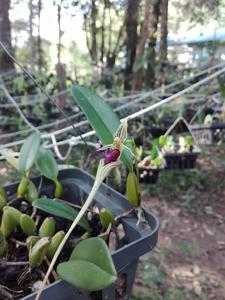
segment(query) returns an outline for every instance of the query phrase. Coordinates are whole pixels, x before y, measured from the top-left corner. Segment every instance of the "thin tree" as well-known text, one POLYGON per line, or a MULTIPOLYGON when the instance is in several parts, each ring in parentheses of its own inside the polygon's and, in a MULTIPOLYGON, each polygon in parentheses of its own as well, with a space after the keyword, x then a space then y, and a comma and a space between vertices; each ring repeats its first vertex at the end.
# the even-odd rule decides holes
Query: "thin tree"
POLYGON ((41 71, 43 63, 42 53, 41 36, 40 32, 41 30, 41 16, 42 4, 42 0, 38 0, 38 31, 37 44, 38 60, 38 66, 39 72, 41 71))
MULTIPOLYGON (((143 57, 144 57, 145 45, 147 40, 149 36, 149 26, 150 14, 151 4, 151 0, 145 0, 144 11, 144 17, 141 28, 140 34, 137 45, 136 50, 136 61, 138 64, 143 57)), ((132 85, 132 90, 138 90, 142 88, 143 84, 143 68, 141 65, 135 73, 134 71, 134 77, 132 85)))
POLYGON ((33 20, 34 16, 33 5, 33 1, 31 0, 29 0, 28 7, 29 5, 29 52, 30 68, 32 73, 34 73, 35 59, 35 46, 33 34, 33 20))
MULTIPOLYGON (((10 0, 1 0, 0 19, 0 39, 2 43, 6 46, 8 50, 12 53, 11 33, 11 26, 9 18, 10 0)), ((14 69, 14 64, 12 60, 8 57, 2 49, 0 49, 0 72, 4 73, 5 72, 10 71, 14 69)))
POLYGON ((164 63, 167 62, 167 46, 168 28, 168 0, 161 0, 161 9, 160 28, 160 51, 159 53, 160 61, 164 63))
POLYGON ((101 50, 100 48, 101 55, 100 59, 102 66, 102 73, 103 71, 104 56, 105 50, 105 24, 106 12, 107 4, 107 0, 104 0, 104 5, 102 17, 101 32, 101 50))
POLYGON ((168 0, 161 0, 161 8, 160 27, 160 47, 159 51, 160 67, 160 77, 159 75, 160 84, 165 84, 166 78, 166 73, 165 75, 166 70, 167 60, 167 48, 168 28, 168 0))
POLYGON ((160 0, 155 0, 157 1, 153 1, 151 8, 150 16, 150 20, 149 27, 150 25, 149 33, 148 46, 147 55, 148 61, 146 73, 146 78, 145 80, 147 89, 148 88, 154 88, 155 84, 155 79, 156 59, 156 47, 157 35, 158 27, 160 12, 160 0))
POLYGON ((138 20, 139 0, 128 0, 127 3, 125 20, 126 34, 126 65, 124 75, 125 76, 124 85, 125 90, 130 90, 131 88, 131 84, 133 65, 134 65, 136 49, 138 37, 137 29, 138 25, 138 20))
MULTIPOLYGON (((66 88, 66 75, 65 66, 61 61, 62 40, 63 32, 61 26, 61 17, 63 4, 67 5, 65 4, 67 3, 63 0, 61 0, 56 3, 57 7, 57 12, 58 30, 58 34, 57 53, 57 58, 56 71, 58 79, 58 92, 61 92, 65 90, 66 88)), ((58 104, 61 109, 64 109, 66 102, 66 94, 59 94, 57 101, 58 104)))
POLYGON ((61 4, 57 4, 57 13, 58 29, 58 36, 57 53, 57 61, 59 65, 61 62, 61 50, 62 46, 61 42, 63 31, 62 33, 61 26, 61 4))
POLYGON ((92 0, 91 3, 91 48, 90 50, 91 54, 92 62, 94 66, 97 66, 97 29, 96 25, 97 17, 98 10, 97 12, 96 0, 92 0))

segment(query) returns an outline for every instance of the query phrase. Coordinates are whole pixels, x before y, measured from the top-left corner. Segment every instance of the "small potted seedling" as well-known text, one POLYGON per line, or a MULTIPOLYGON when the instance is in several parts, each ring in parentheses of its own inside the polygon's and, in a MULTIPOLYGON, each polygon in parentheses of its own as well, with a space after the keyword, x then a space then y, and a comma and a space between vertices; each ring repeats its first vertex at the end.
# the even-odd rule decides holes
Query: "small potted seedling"
POLYGON ((145 183, 156 183, 158 179, 159 173, 160 171, 164 169, 165 165, 165 161, 163 156, 159 149, 158 145, 157 140, 155 140, 152 145, 152 147, 150 151, 144 151, 142 147, 136 147, 135 153, 138 158, 138 170, 139 178, 140 182, 145 183), (143 155, 143 151, 145 154, 146 155, 143 155))
POLYGON ((129 298, 134 280, 137 263, 139 257, 154 248, 157 242, 158 222, 154 215, 142 209, 137 178, 133 168, 134 155, 126 144, 127 134, 127 123, 125 119, 122 123, 111 109, 102 99, 86 88, 75 86, 72 91, 73 95, 89 121, 104 146, 99 149, 100 155, 96 178, 77 168, 60 171, 53 155, 42 142, 40 134, 35 132, 26 139, 21 149, 18 160, 7 152, 3 153, 8 161, 18 170, 21 176, 20 182, 0 189, 0 212, 1 216, 0 239, 0 248, 1 262, 0 266, 1 284, 1 293, 7 297, 31 300, 37 299, 50 300, 74 299, 78 300, 103 299, 129 298), (106 185, 102 183, 110 171, 118 167, 123 162, 129 170, 127 181, 127 199, 106 185), (32 178, 33 169, 40 172, 40 177, 32 178))
POLYGON ((209 114, 205 116, 203 123, 204 124, 195 124, 191 126, 191 127, 193 134, 200 145, 201 144, 210 145, 224 140, 225 134, 225 105, 220 115, 213 115, 209 114))
POLYGON ((200 152, 200 149, 195 145, 194 145, 192 136, 188 135, 184 136, 180 136, 178 137, 178 141, 171 135, 169 136, 161 136, 159 139, 159 145, 160 149, 164 156, 166 163, 166 168, 169 169, 184 169, 195 168, 196 161, 198 156, 200 152))
MULTIPOLYGON (((195 138, 198 142, 199 144, 212 145, 212 144, 224 141, 225 135, 225 106, 223 103, 220 107, 219 111, 214 110, 216 109, 211 109, 211 111, 207 113, 201 112, 201 110, 199 110, 199 112, 196 116, 196 120, 198 120, 198 124, 193 124, 191 127, 193 134, 195 138)), ((224 80, 220 77, 218 77, 219 88, 221 96, 224 100, 225 94, 225 87, 224 80)))

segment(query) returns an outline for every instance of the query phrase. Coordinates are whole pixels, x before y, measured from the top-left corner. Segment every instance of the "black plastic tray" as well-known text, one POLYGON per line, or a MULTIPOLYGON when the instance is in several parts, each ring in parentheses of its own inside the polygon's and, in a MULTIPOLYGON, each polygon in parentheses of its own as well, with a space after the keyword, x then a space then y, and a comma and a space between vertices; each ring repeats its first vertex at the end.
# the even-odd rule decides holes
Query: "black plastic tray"
POLYGON ((214 123, 216 124, 198 125, 192 125, 191 128, 193 134, 195 138, 198 142, 199 144, 210 145, 215 143, 222 139, 223 141, 225 138, 225 123, 214 123))
POLYGON ((168 153, 164 154, 164 157, 166 161, 166 169, 192 169, 196 167, 196 163, 199 152, 190 152, 186 153, 168 153))
MULTIPOLYGON (((137 217, 134 215, 129 215, 121 220, 125 233, 125 237, 119 241, 117 250, 111 254, 119 275, 126 279, 126 286, 124 294, 121 298, 116 291, 115 284, 101 291, 98 299, 112 300, 123 299, 129 299, 134 281, 137 265, 139 257, 152 250, 156 245, 158 237, 159 222, 157 218, 151 213, 144 211, 146 219, 149 223, 150 229, 140 224, 137 228, 137 217)), ((83 204, 94 183, 94 178, 87 173, 79 169, 75 168, 60 171, 59 175, 59 179, 63 186, 64 193, 63 198, 72 203, 77 204, 83 204)), ((131 208, 126 198, 111 188, 104 184, 102 184, 95 197, 94 204, 101 208, 102 207, 110 209, 115 216, 119 215, 127 211, 131 208)), ((63 281, 58 281, 45 288, 42 295, 41 300, 89 300, 90 293, 82 293, 75 288, 63 281)), ((42 185, 42 192, 49 197, 52 197, 54 189, 54 184, 50 181, 44 178, 42 185)), ((8 194, 15 194, 18 183, 4 187, 8 194)), ((24 300, 35 300, 35 292, 21 299, 24 300)), ((32 181, 38 186, 41 179, 39 176, 32 181)))
POLYGON ((141 168, 139 166, 139 181, 142 183, 149 183, 153 184, 157 182, 159 174, 159 170, 157 169, 141 168))

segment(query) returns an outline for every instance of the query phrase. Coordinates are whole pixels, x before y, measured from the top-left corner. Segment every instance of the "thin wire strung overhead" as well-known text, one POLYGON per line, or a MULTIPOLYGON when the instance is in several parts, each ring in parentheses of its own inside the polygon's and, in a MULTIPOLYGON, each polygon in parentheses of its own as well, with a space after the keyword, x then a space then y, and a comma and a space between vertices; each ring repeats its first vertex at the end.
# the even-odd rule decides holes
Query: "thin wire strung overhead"
MULTIPOLYGON (((105 100, 108 101, 115 101, 115 99, 120 100, 128 99, 131 100, 133 96, 134 97, 133 101, 129 101, 129 102, 119 106, 115 108, 115 112, 117 112, 121 111, 126 108, 133 106, 134 107, 140 102, 155 96, 156 93, 159 93, 159 95, 163 96, 165 94, 160 94, 160 89, 159 88, 149 92, 143 92, 138 94, 125 96, 123 97, 116 97, 118 98, 112 97, 105 100)), ((172 83, 165 86, 164 89, 166 90, 172 87, 174 87, 186 81, 192 80, 194 78, 201 75, 209 73, 209 72, 222 66, 224 66, 224 64, 218 64, 218 65, 208 68, 189 77, 172 83)), ((66 119, 62 119, 51 123, 42 125, 37 127, 37 129, 47 129, 56 125, 62 124, 62 123, 66 122, 66 119)), ((0 135, 1 138, 13 137, 22 134, 28 133, 32 130, 28 129, 22 130, 17 132, 5 134, 0 135)), ((68 118, 72 120, 76 119, 76 117, 80 117, 83 113, 81 112, 69 117, 68 118)), ((78 127, 87 124, 87 122, 79 122, 81 123, 77 123, 78 127)), ((65 132, 69 131, 73 128, 69 126, 70 127, 65 127, 65 132)), ((203 100, 201 95, 198 100, 199 102, 203 100)), ((55 134, 61 134, 61 131, 56 131, 55 134)), ((198 96, 194 95, 195 99, 198 96)), ((159 102, 162 99, 158 98, 159 102)), ((188 103, 192 103, 191 101, 188 103)), ((193 104, 195 101, 194 99, 193 104)))
MULTIPOLYGON (((142 115, 146 114, 146 113, 173 101, 182 95, 183 95, 210 81, 225 72, 225 67, 213 73, 199 81, 180 91, 167 98, 162 100, 136 112, 127 116, 121 120, 127 119, 128 121, 142 115)), ((92 130, 83 134, 80 136, 72 137, 73 144, 77 144, 75 142, 80 140, 91 136, 95 134, 95 131, 92 130)), ((61 129, 52 133, 43 134, 41 138, 49 138, 53 135, 55 136, 62 133, 67 132, 70 127, 66 127, 66 128, 61 129)), ((70 145, 71 141, 71 138, 52 144, 48 145, 47 148, 54 148, 56 145, 59 146, 67 144, 70 145)), ((7 144, 6 144, 0 148, 1 149, 2 149, 19 145, 23 143, 25 141, 20 141, 15 142, 7 144)), ((79 125, 80 127, 80 124, 74 124, 75 127, 79 125)), ((3 158, 1 157, 0 157, 1 160, 3 158)), ((82 122, 86 122, 88 121, 84 121, 82 122)))

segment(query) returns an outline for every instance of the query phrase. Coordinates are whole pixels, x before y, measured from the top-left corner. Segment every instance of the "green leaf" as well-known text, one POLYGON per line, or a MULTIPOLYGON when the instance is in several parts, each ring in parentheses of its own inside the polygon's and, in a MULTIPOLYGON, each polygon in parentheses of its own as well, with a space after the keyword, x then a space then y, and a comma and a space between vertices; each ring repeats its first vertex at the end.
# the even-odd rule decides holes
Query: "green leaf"
POLYGON ((184 137, 185 143, 185 145, 193 145, 193 141, 194 143, 193 138, 192 136, 186 136, 184 137))
POLYGON ((50 179, 50 180, 57 181, 58 174, 59 170, 58 171, 58 166, 54 157, 52 153, 47 149, 42 146, 40 146, 37 156, 36 162, 36 166, 39 171, 46 177, 50 179))
POLYGON ((17 170, 19 170, 19 160, 20 159, 16 158, 17 153, 10 149, 6 148, 7 149, 2 149, 0 152, 3 155, 7 162, 17 170))
POLYGON ((158 156, 158 148, 156 144, 154 143, 152 144, 151 155, 151 160, 153 160, 157 158, 158 156))
POLYGON ((19 157, 19 171, 23 174, 27 172, 33 165, 35 161, 40 145, 41 141, 41 137, 40 134, 35 132, 26 139, 21 149, 19 157))
POLYGON ((103 228, 106 229, 109 225, 110 223, 113 224, 115 223, 115 219, 112 213, 109 209, 105 209, 105 210, 100 212, 99 216, 100 218, 100 222, 103 228))
MULTIPOLYGON (((89 89, 85 87, 77 86, 72 86, 72 96, 73 96, 84 113, 90 124, 96 132, 97 135, 101 141, 105 145, 112 144, 113 140, 113 136, 120 124, 120 121, 118 117, 113 111, 111 107, 106 103, 105 104, 104 100, 89 89)), ((121 159, 131 171, 133 168, 132 160, 127 152, 122 152, 121 159)))
POLYGON ((162 136, 159 137, 159 144, 163 146, 165 146, 167 143, 167 136, 162 135, 162 136))
POLYGON ((73 251, 70 260, 67 262, 62 263, 57 266, 57 271, 61 278, 76 287, 83 290, 88 291, 97 291, 102 289, 112 284, 116 279, 116 271, 108 248, 105 242, 101 238, 95 237, 83 241, 79 243, 73 251))
MULTIPOLYGON (((64 218, 71 221, 74 221, 79 212, 70 206, 63 202, 59 200, 55 199, 42 198, 34 201, 32 203, 33 206, 52 215, 53 215, 64 218)), ((79 223, 79 226, 86 230, 88 230, 89 226, 89 224, 86 218, 84 217, 83 216, 79 223)))
POLYGON ((204 124, 212 124, 213 122, 213 116, 211 114, 207 114, 204 120, 204 124))
POLYGON ((163 163, 162 158, 158 157, 156 158, 152 161, 154 167, 156 168, 162 165, 163 163))
POLYGON ((138 207, 140 204, 140 200, 139 185, 137 177, 135 173, 133 172, 129 172, 128 177, 127 175, 126 190, 127 198, 130 204, 134 207, 138 207))

